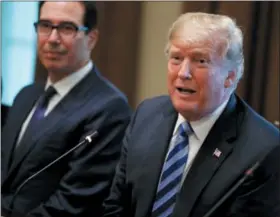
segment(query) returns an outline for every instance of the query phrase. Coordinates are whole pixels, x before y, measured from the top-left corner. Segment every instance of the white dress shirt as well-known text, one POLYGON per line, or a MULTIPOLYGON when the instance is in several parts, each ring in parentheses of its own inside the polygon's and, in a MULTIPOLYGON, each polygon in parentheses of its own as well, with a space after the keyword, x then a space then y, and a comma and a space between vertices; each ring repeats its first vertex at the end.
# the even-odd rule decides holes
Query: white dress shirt
MULTIPOLYGON (((57 92, 50 100, 47 107, 46 111, 44 115, 46 117, 62 99, 66 96, 68 92, 76 86, 92 69, 93 65, 92 61, 89 61, 86 65, 77 71, 71 74, 57 82, 53 84, 50 80, 50 78, 47 79, 47 82, 45 86, 45 90, 51 85, 54 87, 57 92)), ((37 105, 37 103, 36 103, 27 117, 22 126, 21 129, 17 142, 17 147, 24 134, 33 114, 37 105)))
MULTIPOLYGON (((181 185, 182 184, 192 164, 194 159, 203 143, 212 127, 221 114, 225 108, 227 104, 229 99, 228 99, 213 112, 210 114, 197 121, 193 121, 189 122, 189 123, 192 128, 193 132, 189 136, 188 134, 189 140, 189 146, 188 157, 187 162, 184 169, 183 177, 181 181, 181 185)), ((173 133, 172 138, 169 145, 169 150, 166 156, 167 157, 169 153, 170 149, 171 151, 174 145, 175 146, 174 140, 173 138, 177 136, 178 132, 179 125, 184 122, 187 122, 181 114, 178 114, 177 122, 176 122, 173 133)))

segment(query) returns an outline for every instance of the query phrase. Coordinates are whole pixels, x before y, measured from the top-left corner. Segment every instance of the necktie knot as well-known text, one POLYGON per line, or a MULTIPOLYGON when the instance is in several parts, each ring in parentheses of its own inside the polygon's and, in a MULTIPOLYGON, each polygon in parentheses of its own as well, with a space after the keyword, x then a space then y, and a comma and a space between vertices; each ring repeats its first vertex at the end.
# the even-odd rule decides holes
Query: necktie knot
POLYGON ((184 122, 180 124, 178 128, 178 134, 183 137, 188 137, 188 135, 190 135, 193 131, 189 123, 188 122, 184 122))
POLYGON ((49 86, 45 92, 43 94, 40 99, 40 103, 43 105, 48 104, 49 101, 51 97, 53 97, 57 92, 53 86, 49 86))
POLYGON ((37 102, 36 110, 35 110, 32 118, 30 122, 34 124, 36 122, 42 119, 43 118, 47 108, 48 104, 50 100, 57 92, 53 86, 49 86, 47 90, 43 93, 39 99, 38 104, 37 102))

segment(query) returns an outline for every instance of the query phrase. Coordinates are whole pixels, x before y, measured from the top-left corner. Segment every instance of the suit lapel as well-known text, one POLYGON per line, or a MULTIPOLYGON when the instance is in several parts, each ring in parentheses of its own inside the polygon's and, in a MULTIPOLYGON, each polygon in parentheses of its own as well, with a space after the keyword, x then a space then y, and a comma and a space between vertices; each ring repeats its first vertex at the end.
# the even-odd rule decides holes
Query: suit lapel
POLYGON ((16 167, 23 161, 28 154, 44 135, 48 135, 49 131, 55 131, 59 122, 63 122, 68 116, 72 115, 73 112, 78 111, 80 106, 81 106, 89 100, 88 97, 94 97, 96 96, 91 96, 87 93, 91 86, 95 85, 98 90, 99 80, 98 75, 94 72, 90 73, 65 96, 49 114, 47 117, 42 120, 39 127, 37 132, 27 132, 23 137, 20 145, 17 150, 15 154, 14 160, 9 171, 10 175, 16 167))
POLYGON ((234 114, 234 110, 236 102, 234 96, 230 100, 226 108, 220 117, 216 122, 210 131, 206 139, 198 153, 189 172, 188 173, 178 197, 174 211, 174 216, 180 216, 188 217, 194 207, 197 200, 202 192, 223 162, 231 153, 233 148, 231 143, 236 137, 236 115, 234 114), (217 151, 215 154, 215 149, 217 151))
MULTIPOLYGON (((14 133, 6 132, 9 133, 9 137, 3 146, 4 147, 6 147, 5 152, 8 156, 6 157, 7 161, 3 163, 6 165, 6 171, 8 171, 10 166, 10 162, 12 162, 13 155, 17 140, 22 126, 28 115, 39 97, 43 91, 43 86, 37 85, 27 93, 25 94, 29 96, 24 97, 24 102, 22 99, 17 106, 17 107, 21 108, 16 110, 19 112, 14 112, 13 115, 14 116, 10 119, 13 132, 14 133)), ((10 127, 9 130, 11 130, 10 127)))
MULTIPOLYGON (((155 196, 158 183, 165 156, 169 146, 169 142, 172 135, 173 129, 175 125, 177 117, 177 113, 175 111, 172 106, 171 101, 168 101, 167 106, 169 107, 168 112, 164 112, 160 113, 157 119, 150 125, 148 126, 152 129, 145 132, 150 132, 150 134, 144 136, 146 137, 144 143, 148 144, 148 148, 147 146, 144 147, 145 151, 144 156, 146 156, 143 161, 143 165, 140 165, 140 170, 144 169, 140 178, 138 181, 140 186, 139 193, 139 207, 147 207, 147 210, 143 209, 140 211, 144 213, 138 216, 147 216, 151 215, 148 213, 153 202, 154 196, 155 196)), ((164 104, 163 108, 166 108, 164 104)))

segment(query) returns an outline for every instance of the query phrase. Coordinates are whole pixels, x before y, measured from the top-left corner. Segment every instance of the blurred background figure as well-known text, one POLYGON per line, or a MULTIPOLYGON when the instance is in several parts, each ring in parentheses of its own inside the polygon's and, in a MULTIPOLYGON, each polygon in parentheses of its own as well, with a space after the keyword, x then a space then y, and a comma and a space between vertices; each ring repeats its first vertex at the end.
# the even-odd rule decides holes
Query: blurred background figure
MULTIPOLYGON (((22 88, 14 100, 2 132, 1 143, 1 206, 4 216, 42 216, 92 216, 92 212, 99 217, 101 212, 101 205, 109 190, 113 174, 120 155, 121 141, 126 127, 130 119, 131 110, 123 93, 101 75, 96 65, 91 58, 91 53, 97 43, 99 32, 97 28, 97 10, 94 2, 41 2, 39 4, 39 17, 34 24, 30 22, 28 26, 33 26, 37 34, 37 49, 39 59, 45 69, 46 80, 33 83, 22 88), (54 162, 85 139, 90 143, 92 139, 94 143, 84 145, 75 150, 58 162, 47 168, 44 167, 54 162), (95 131, 99 132, 94 138, 90 137, 95 131)), ((25 68, 25 62, 21 62, 18 71, 25 68)), ((18 80, 24 75, 18 73, 18 80)), ((18 64, 16 58, 12 64, 18 64)), ((25 34, 23 28, 21 34, 25 34)), ((24 84, 19 82, 19 86, 24 84)))

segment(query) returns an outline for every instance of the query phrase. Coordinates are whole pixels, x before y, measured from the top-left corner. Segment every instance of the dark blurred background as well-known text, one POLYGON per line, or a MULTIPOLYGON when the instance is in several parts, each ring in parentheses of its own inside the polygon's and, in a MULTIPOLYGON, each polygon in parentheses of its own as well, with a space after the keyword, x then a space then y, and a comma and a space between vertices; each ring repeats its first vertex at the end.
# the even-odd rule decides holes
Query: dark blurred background
MULTIPOLYGON (((239 85, 237 93, 259 113, 274 124, 279 127, 279 20, 279 2, 255 2, 251 1, 245 2, 215 1, 206 2, 200 1, 188 1, 184 2, 98 2, 100 38, 97 46, 92 55, 94 61, 103 74, 127 94, 130 104, 135 108, 144 98, 166 93, 166 60, 163 52, 166 41, 167 31, 174 20, 183 12, 196 11, 226 14, 236 19, 237 23, 242 29, 244 33, 244 43, 245 69, 244 76, 239 85)), ((2 105, 10 106, 17 92, 24 86, 35 81, 45 81, 46 77, 45 70, 36 58, 36 37, 33 27, 33 23, 38 17, 38 2, 1 2, 1 24, 2 44, 1 51, 2 105)), ((6 113, 6 107, 1 108, 2 125, 3 125, 6 113)))

